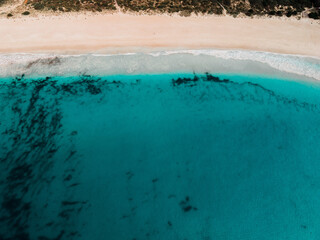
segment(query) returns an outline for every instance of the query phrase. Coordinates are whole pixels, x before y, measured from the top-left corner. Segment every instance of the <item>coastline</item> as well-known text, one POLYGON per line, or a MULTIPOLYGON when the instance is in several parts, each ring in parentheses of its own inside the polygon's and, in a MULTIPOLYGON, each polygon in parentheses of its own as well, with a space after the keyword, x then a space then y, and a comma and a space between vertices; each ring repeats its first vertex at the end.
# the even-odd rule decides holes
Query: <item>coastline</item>
POLYGON ((134 50, 136 52, 118 53, 100 53, 70 54, 48 53, 18 53, 0 54, 0 77, 13 77, 21 75, 32 76, 54 76, 58 75, 69 76, 89 75, 100 76, 126 75, 153 74, 192 73, 200 73, 212 72, 226 74, 237 74, 269 76, 273 78, 293 79, 311 81, 320 81, 320 58, 307 56, 243 50, 200 49, 188 50, 172 50, 164 49, 161 51, 151 51, 155 49, 147 49, 142 48, 134 50))
POLYGON ((0 19, 0 53, 47 53, 76 54, 97 52, 102 53, 124 53, 159 50, 186 49, 225 49, 229 50, 236 49, 320 57, 320 24, 316 21, 305 19, 301 20, 278 18, 234 18, 230 16, 195 16, 187 17, 160 15, 138 15, 118 13, 114 14, 100 14, 70 13, 72 14, 31 17, 10 19, 0 19))

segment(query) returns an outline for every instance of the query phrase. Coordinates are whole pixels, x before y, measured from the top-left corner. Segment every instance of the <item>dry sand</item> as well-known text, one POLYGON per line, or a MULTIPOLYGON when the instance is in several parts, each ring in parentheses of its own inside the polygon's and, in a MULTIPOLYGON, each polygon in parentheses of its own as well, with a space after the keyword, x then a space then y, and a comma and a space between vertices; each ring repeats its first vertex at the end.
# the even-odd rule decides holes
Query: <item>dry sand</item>
POLYGON ((69 53, 82 53, 99 51, 106 52, 130 52, 145 49, 156 48, 175 49, 179 48, 188 49, 214 48, 231 49, 243 49, 315 56, 320 57, 320 23, 307 19, 298 20, 294 19, 266 18, 234 18, 229 16, 185 17, 158 15, 134 15, 118 13, 114 14, 86 14, 82 13, 56 16, 25 17, 13 19, 0 19, 0 53, 21 52, 46 52, 69 53))

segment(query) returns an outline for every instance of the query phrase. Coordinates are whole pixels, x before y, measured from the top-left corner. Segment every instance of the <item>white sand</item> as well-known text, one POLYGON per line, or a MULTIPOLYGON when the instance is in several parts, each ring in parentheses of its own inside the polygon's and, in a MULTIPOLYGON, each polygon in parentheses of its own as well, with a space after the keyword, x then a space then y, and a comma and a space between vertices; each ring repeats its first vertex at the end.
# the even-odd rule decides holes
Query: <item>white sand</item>
POLYGON ((298 20, 294 19, 264 18, 239 18, 214 16, 200 17, 185 17, 158 15, 150 16, 146 15, 112 14, 86 14, 82 13, 56 16, 41 16, 36 18, 30 16, 14 19, 0 19, 0 53, 19 52, 48 52, 71 53, 82 53, 98 51, 108 52, 113 51, 128 52, 143 48, 174 48, 195 49, 208 48, 243 49, 315 56, 320 57, 320 23, 307 19, 298 20))

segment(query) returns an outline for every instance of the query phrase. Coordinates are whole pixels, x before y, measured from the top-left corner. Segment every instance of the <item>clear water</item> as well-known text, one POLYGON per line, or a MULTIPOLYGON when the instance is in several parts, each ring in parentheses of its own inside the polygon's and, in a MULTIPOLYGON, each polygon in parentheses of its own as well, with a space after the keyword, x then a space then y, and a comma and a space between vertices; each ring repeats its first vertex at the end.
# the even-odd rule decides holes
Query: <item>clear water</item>
POLYGON ((320 233, 320 141, 320 85, 316 83, 264 76, 226 73, 209 75, 181 73, 131 75, 54 77, 50 78, 34 77, 15 78, 9 77, 0 80, 0 232, 0 239, 90 239, 94 240, 143 239, 213 239, 275 239, 319 239, 320 233))

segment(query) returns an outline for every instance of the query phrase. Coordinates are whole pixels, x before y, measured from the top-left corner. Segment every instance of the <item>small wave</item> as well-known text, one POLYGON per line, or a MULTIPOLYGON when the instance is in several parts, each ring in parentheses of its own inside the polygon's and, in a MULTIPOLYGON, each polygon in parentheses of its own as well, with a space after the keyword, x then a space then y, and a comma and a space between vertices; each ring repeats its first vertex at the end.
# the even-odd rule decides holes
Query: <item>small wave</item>
MULTIPOLYGON (((86 54, 68 55, 64 54, 60 55, 56 54, 30 54, 26 53, 8 54, 0 55, 0 76, 8 76, 22 73, 35 74, 38 70, 43 74, 47 71, 51 74, 55 74, 49 65, 47 68, 42 67, 37 69, 27 69, 31 62, 36 62, 42 59, 62 58, 64 61, 63 65, 53 68, 60 74, 74 74, 82 68, 90 72, 102 74, 126 73, 130 74, 156 72, 160 73, 165 72, 188 71, 211 71, 211 65, 214 71, 220 71, 217 68, 219 61, 225 61, 232 60, 241 63, 246 62, 259 63, 280 71, 310 78, 320 80, 320 58, 297 55, 282 54, 267 52, 235 50, 202 49, 204 50, 181 50, 159 51, 144 53, 130 53, 108 54, 94 53, 86 54), (101 72, 95 72, 94 69, 99 69, 101 72), (192 60, 192 56, 198 58, 192 60), (185 59, 186 64, 182 63, 185 59), (72 65, 79 64, 76 66, 72 65)), ((227 70, 222 68, 222 72, 227 70)))
POLYGON ((292 73, 320 80, 320 58, 309 56, 282 54, 267 52, 254 51, 234 50, 224 50, 207 49, 203 50, 190 50, 170 51, 166 51, 150 53, 150 55, 157 57, 159 56, 184 53, 185 54, 191 54, 197 56, 204 55, 211 56, 224 59, 243 60, 255 61, 266 64, 271 67, 278 70, 285 72, 292 73))

